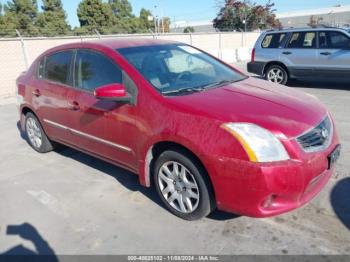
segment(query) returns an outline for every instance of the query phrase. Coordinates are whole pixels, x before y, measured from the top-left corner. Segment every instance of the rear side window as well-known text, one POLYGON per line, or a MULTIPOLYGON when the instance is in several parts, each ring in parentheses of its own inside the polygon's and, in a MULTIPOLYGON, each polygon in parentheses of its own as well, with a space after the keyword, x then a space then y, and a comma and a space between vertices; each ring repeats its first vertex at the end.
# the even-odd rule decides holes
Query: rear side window
POLYGON ((64 51, 46 57, 45 62, 45 66, 44 68, 43 61, 39 64, 39 79, 40 77, 40 73, 42 78, 55 82, 68 85, 69 83, 69 75, 71 65, 72 55, 72 51, 64 51))
POLYGON ((262 42, 262 47, 265 48, 279 48, 281 45, 286 35, 285 33, 276 33, 274 34, 267 34, 262 42))
POLYGON ((287 48, 316 48, 316 33, 314 32, 296 32, 294 33, 293 33, 288 43, 287 48))
POLYGON ((122 83, 122 71, 115 63, 105 56, 99 53, 87 50, 79 50, 77 53, 75 65, 75 87, 83 89, 89 91, 93 91, 97 88, 106 85, 116 83, 122 83))
POLYGON ((335 49, 349 49, 350 47, 350 41, 348 37, 344 34, 339 32, 333 31, 328 31, 326 32, 320 32, 319 37, 319 44, 320 48, 335 49))

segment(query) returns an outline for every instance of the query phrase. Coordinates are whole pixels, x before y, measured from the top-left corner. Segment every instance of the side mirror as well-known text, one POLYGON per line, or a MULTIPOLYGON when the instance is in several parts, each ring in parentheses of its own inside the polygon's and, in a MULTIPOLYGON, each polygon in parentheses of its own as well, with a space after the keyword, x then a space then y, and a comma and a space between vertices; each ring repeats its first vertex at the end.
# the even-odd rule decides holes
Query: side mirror
POLYGON ((125 87, 121 84, 115 83, 116 84, 111 84, 100 87, 95 90, 94 94, 96 98, 103 100, 107 100, 119 102, 125 102, 129 103, 131 101, 131 97, 130 96, 126 91, 125 87))

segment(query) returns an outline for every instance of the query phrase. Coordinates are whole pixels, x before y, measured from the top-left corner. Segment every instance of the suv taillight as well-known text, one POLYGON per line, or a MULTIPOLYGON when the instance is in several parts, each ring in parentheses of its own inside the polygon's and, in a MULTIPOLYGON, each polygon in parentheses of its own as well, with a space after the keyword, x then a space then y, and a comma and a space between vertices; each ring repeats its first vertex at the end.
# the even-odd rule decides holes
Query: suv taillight
POLYGON ((252 49, 251 58, 251 63, 254 63, 255 59, 255 48, 252 49))

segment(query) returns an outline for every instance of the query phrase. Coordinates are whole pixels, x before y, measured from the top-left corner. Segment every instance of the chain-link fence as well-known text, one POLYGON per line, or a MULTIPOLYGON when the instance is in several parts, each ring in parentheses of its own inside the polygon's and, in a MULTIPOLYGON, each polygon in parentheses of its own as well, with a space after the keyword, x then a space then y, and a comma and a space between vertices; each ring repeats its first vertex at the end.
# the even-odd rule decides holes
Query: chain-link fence
POLYGON ((249 59, 249 53, 260 33, 204 33, 182 34, 165 34, 159 35, 149 34, 127 35, 101 35, 97 34, 92 36, 77 36, 55 37, 50 38, 46 37, 26 38, 21 38, 17 31, 17 37, 13 38, 0 38, 0 74, 1 80, 0 93, 0 97, 11 96, 15 95, 15 81, 21 72, 25 71, 36 58, 47 49, 60 45, 80 41, 88 41, 102 39, 110 39, 131 38, 135 37, 140 38, 153 38, 178 41, 195 46, 215 56, 220 58, 229 63, 232 63, 238 60, 244 60, 249 59))

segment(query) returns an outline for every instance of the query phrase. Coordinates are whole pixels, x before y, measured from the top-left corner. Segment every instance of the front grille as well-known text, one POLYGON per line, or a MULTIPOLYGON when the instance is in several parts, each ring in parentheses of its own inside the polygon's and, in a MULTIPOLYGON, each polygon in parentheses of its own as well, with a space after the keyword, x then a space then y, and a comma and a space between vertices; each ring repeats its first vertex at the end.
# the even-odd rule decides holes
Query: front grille
POLYGON ((328 115, 320 124, 311 130, 298 137, 297 136, 297 141, 306 152, 313 152, 320 151, 326 149, 329 145, 333 136, 333 130, 332 123, 328 115))

